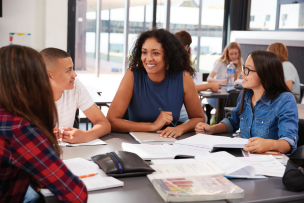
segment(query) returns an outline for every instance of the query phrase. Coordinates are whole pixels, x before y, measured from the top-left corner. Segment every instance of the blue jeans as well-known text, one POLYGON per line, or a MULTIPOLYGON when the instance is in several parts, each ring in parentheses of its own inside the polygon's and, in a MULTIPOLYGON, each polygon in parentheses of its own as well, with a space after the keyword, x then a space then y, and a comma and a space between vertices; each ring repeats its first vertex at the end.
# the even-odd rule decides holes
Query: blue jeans
POLYGON ((34 203, 38 202, 40 196, 39 195, 32 187, 33 186, 29 185, 28 189, 24 198, 24 199, 23 203, 34 203))

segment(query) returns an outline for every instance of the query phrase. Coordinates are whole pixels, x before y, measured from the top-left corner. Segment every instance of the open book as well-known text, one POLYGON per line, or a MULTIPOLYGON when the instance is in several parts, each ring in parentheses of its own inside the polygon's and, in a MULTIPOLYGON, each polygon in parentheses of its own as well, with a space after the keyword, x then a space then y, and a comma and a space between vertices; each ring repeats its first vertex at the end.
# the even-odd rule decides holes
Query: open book
POLYGON ((101 145, 105 145, 107 144, 103 141, 99 139, 95 139, 88 142, 82 143, 71 144, 66 142, 61 141, 61 139, 59 139, 58 142, 59 146, 63 147, 67 147, 82 146, 90 146, 101 145))
POLYGON ((222 176, 194 176, 192 177, 187 177, 159 179, 154 179, 152 182, 154 187, 165 202, 178 202, 201 201, 214 200, 244 198, 244 190, 234 184, 229 180, 222 176))
POLYGON ((176 157, 183 157, 185 158, 194 157, 198 155, 205 154, 209 154, 208 150, 197 149, 193 149, 177 146, 167 144, 159 145, 138 144, 134 144, 122 143, 122 147, 124 151, 126 151, 134 153, 141 157, 141 158, 145 160, 158 159, 173 159, 176 157))
POLYGON ((130 132, 129 134, 135 138, 139 143, 150 144, 171 144, 175 142, 177 140, 174 138, 168 138, 160 137, 158 133, 154 132, 130 132))
POLYGON ((185 147, 201 149, 207 149, 212 150, 212 148, 220 147, 227 148, 244 148, 246 143, 248 143, 248 139, 240 138, 232 138, 223 136, 219 136, 202 134, 198 134, 188 138, 176 141, 173 145, 180 145, 185 147))
MULTIPOLYGON (((86 160, 82 158, 75 158, 73 159, 62 160, 65 164, 74 175, 79 176, 80 176, 97 173, 97 175, 91 177, 81 178, 81 179, 86 186, 87 187, 87 191, 92 191, 102 189, 117 187, 123 186, 124 184, 123 182, 112 177, 108 177, 99 167, 98 165, 91 161, 86 160)), ((41 189, 41 193, 45 196, 51 196, 54 194, 48 189, 41 189)))
POLYGON ((216 164, 209 160, 205 161, 196 161, 184 163, 161 164, 159 165, 151 165, 151 169, 152 168, 156 171, 151 174, 147 175, 148 178, 151 182, 153 179, 170 178, 181 177, 202 176, 220 175, 224 175, 226 173, 221 169, 216 165, 216 164))

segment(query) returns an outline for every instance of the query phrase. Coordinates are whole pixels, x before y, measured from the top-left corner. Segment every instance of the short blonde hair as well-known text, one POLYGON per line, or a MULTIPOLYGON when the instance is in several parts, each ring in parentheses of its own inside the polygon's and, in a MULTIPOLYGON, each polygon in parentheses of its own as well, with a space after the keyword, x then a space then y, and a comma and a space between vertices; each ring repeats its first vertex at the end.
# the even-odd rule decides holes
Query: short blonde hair
POLYGON ((282 63, 283 62, 288 60, 288 52, 287 48, 283 43, 277 42, 275 43, 274 43, 268 46, 267 50, 271 52, 276 53, 279 57, 282 63))

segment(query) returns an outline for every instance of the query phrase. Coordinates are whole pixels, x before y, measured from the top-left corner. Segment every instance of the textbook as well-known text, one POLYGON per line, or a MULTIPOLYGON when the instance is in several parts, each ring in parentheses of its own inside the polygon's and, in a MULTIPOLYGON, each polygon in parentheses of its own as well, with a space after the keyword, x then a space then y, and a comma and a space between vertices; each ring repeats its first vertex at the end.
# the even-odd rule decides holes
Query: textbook
POLYGON ((209 154, 209 150, 199 149, 193 149, 177 146, 167 144, 159 145, 138 144, 134 144, 122 143, 122 147, 124 151, 126 151, 134 153, 141 157, 141 158, 145 160, 158 159, 173 159, 176 157, 190 158, 194 158, 195 156, 205 154, 209 154))
POLYGON ((217 166, 216 164, 209 160, 205 160, 207 161, 197 161, 182 163, 161 164, 159 165, 150 165, 150 167, 156 171, 151 174, 147 175, 148 179, 152 182, 153 179, 169 178, 182 177, 190 177, 195 175, 200 176, 201 176, 224 175, 225 173, 222 169, 217 166))
POLYGON ((210 151, 214 148, 220 147, 225 148, 244 148, 246 143, 248 143, 248 139, 240 138, 233 138, 222 136, 211 135, 201 134, 197 134, 195 135, 185 139, 179 140, 174 143, 174 145, 180 145, 184 147, 194 148, 201 149, 209 149, 210 151))
MULTIPOLYGON (((91 161, 86 160, 82 158, 75 158, 71 159, 63 160, 65 164, 74 175, 79 176, 86 176, 89 174, 96 174, 93 176, 89 177, 81 178, 81 181, 86 185, 87 189, 87 191, 91 191, 110 188, 123 186, 124 184, 123 182, 112 177, 108 177, 99 167, 98 165, 91 161)), ((53 193, 48 189, 41 189, 41 193, 45 196, 53 196, 53 193)))
POLYGON ((103 141, 99 139, 95 139, 88 142, 82 143, 71 144, 66 142, 63 142, 61 139, 61 137, 58 141, 59 146, 64 147, 68 147, 83 146, 90 146, 101 145, 105 145, 107 144, 103 141))
POLYGON ((170 178, 162 179, 154 179, 152 182, 153 186, 165 202, 179 202, 202 201, 212 200, 231 199, 244 198, 244 190, 239 187, 226 178, 222 176, 195 176, 191 177, 170 178))
POLYGON ((135 138, 139 143, 150 144, 171 144, 175 142, 177 140, 174 138, 168 138, 160 137, 158 133, 154 132, 130 132, 129 134, 135 138))

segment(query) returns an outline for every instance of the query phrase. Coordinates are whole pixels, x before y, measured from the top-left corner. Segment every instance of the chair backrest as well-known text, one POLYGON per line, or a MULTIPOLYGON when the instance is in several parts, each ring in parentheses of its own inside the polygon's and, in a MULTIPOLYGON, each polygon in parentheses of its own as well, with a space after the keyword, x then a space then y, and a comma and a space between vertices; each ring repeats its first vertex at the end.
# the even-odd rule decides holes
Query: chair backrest
POLYGON ((207 79, 209 75, 209 73, 203 73, 203 81, 207 81, 207 79))
POLYGON ((228 107, 236 107, 237 105, 237 100, 239 95, 241 91, 237 90, 233 90, 235 91, 231 91, 226 101, 226 102, 225 106, 228 107))

